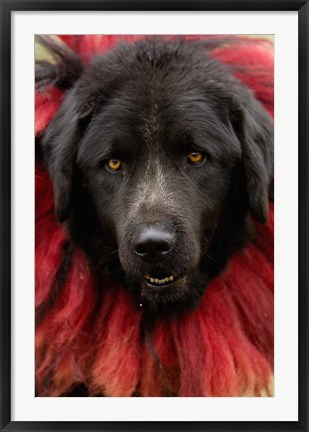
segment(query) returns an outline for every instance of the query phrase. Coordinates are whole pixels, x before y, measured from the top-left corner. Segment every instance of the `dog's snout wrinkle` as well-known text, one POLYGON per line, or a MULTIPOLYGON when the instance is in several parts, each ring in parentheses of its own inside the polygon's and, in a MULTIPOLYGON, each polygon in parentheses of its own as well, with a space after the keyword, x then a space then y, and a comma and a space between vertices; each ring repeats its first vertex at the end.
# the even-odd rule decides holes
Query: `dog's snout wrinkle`
POLYGON ((139 256, 143 261, 151 262, 152 261, 158 261, 171 252, 175 244, 175 234, 173 230, 166 227, 162 224, 157 224, 153 225, 141 225, 137 228, 133 234, 131 241, 131 246, 135 255, 139 256))

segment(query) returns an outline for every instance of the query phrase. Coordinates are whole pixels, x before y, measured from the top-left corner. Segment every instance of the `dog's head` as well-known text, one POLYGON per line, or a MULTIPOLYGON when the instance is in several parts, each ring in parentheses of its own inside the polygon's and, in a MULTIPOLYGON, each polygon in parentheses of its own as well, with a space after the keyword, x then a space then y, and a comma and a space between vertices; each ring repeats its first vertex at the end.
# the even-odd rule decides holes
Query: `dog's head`
POLYGON ((48 127, 42 140, 42 147, 49 172, 53 182, 56 213, 61 222, 67 221, 72 235, 84 248, 97 269, 103 268, 119 274, 124 273, 130 286, 134 287, 144 301, 153 307, 159 307, 197 303, 207 283, 207 279, 222 270, 231 252, 241 245, 248 212, 261 224, 267 221, 268 191, 273 169, 273 126, 269 117, 250 92, 223 67, 210 59, 200 45, 187 42, 168 42, 155 39, 132 45, 122 46, 107 54, 96 58, 81 74, 68 91, 64 102, 48 127))

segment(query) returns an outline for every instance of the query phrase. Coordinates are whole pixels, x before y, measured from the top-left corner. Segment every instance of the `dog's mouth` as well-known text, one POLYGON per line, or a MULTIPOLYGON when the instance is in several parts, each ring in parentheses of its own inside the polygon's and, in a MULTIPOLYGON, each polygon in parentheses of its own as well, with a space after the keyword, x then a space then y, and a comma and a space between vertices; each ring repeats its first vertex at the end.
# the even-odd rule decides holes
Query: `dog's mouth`
POLYGON ((157 291, 162 291, 166 289, 167 288, 171 288, 175 286, 179 286, 179 285, 184 283, 186 277, 178 277, 174 275, 169 275, 162 277, 160 277, 152 275, 144 275, 142 279, 142 285, 156 290, 157 291))

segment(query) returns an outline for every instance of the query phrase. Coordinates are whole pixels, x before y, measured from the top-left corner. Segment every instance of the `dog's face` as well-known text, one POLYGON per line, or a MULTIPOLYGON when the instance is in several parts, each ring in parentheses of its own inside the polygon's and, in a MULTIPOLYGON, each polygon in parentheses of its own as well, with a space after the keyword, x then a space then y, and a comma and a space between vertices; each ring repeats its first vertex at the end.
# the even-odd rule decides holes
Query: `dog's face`
POLYGON ((207 58, 203 50, 194 48, 190 44, 149 41, 130 47, 124 47, 98 59, 82 75, 69 92, 57 115, 48 128, 43 141, 44 154, 54 185, 56 208, 60 221, 68 219, 71 232, 85 248, 97 269, 109 263, 119 262, 128 282, 151 308, 159 308, 197 303, 210 277, 221 270, 230 254, 239 242, 248 210, 260 223, 267 220, 268 189, 272 170, 272 125, 266 114, 250 93, 226 72, 223 68, 207 58))

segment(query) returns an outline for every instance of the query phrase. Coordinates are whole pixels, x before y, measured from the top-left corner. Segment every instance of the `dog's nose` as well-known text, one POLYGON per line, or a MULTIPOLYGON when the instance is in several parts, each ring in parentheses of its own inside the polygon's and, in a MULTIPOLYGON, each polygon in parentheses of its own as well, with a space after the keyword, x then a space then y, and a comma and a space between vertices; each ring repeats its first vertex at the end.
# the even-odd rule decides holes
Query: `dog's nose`
POLYGON ((135 231, 132 237, 131 245, 134 253, 146 261, 156 260, 160 260, 166 255, 171 252, 175 243, 175 236, 173 231, 162 225, 154 225, 150 226, 139 226, 139 229, 135 231))

